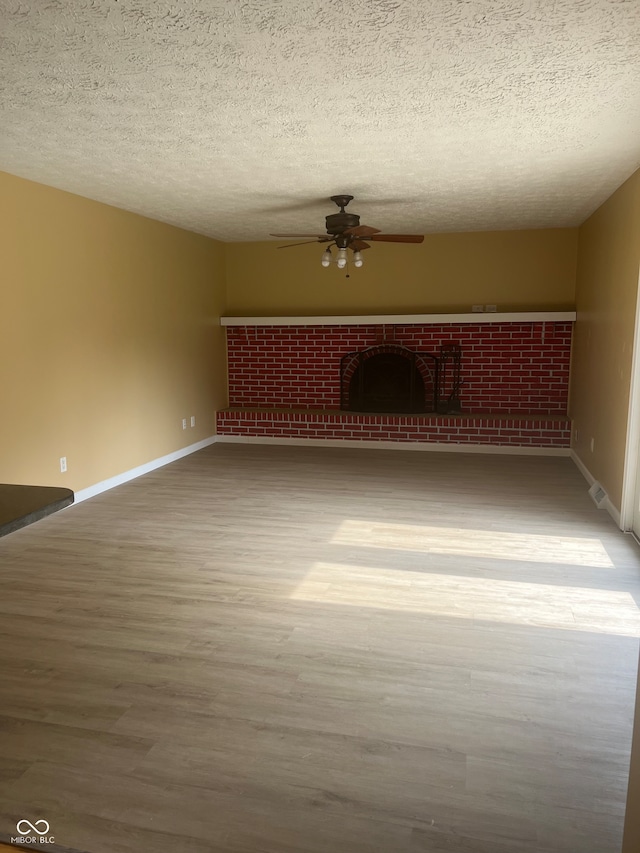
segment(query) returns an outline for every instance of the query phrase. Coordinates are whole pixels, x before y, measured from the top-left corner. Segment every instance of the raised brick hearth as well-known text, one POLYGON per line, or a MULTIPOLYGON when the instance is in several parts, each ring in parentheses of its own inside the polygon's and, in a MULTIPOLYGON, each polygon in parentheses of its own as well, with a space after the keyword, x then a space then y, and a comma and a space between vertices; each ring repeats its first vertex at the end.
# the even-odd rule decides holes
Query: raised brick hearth
POLYGON ((227 328, 230 407, 218 414, 218 433, 223 436, 447 443, 551 448, 569 448, 571 424, 567 416, 567 404, 572 322, 485 322, 473 323, 437 323, 384 326, 374 324, 277 326, 273 325, 236 326, 227 328), (340 359, 347 353, 373 346, 387 340, 412 349, 437 355, 440 346, 453 343, 462 346, 462 385, 460 398, 463 414, 374 415, 340 411, 340 359))
POLYGON ((256 436, 307 439, 335 439, 503 445, 537 447, 568 447, 570 436, 570 422, 568 418, 535 416, 509 417, 441 415, 431 414, 401 416, 360 414, 348 412, 272 410, 246 409, 221 411, 218 420, 219 433, 223 435, 256 436))

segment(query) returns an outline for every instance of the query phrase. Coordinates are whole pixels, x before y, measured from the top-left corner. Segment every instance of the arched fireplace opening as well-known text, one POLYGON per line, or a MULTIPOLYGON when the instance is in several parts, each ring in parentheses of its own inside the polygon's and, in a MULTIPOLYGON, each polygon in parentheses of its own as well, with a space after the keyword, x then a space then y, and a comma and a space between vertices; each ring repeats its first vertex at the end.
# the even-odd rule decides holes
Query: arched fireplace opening
POLYGON ((415 352, 397 344, 383 344, 346 355, 341 362, 341 409, 350 411, 407 414, 435 411, 437 404, 437 389, 438 359, 433 355, 415 352))

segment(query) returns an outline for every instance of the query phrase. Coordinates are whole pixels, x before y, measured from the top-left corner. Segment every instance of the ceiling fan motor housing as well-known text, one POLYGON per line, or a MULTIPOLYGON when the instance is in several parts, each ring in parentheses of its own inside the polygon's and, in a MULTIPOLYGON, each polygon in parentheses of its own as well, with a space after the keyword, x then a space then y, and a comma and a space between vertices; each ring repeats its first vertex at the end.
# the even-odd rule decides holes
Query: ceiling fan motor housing
POLYGON ((342 212, 326 216, 326 229, 328 234, 340 234, 349 228, 356 227, 360 224, 360 219, 359 215, 343 212, 342 212))

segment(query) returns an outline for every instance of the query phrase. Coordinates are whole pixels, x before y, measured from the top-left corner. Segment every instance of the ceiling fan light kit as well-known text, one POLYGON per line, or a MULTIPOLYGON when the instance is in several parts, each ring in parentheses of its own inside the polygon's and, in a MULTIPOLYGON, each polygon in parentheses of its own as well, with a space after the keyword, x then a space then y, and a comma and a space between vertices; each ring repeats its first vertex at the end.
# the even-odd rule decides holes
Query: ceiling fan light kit
POLYGON ((348 249, 353 253, 353 264, 357 269, 363 266, 362 251, 371 247, 368 241, 387 242, 422 243, 425 237, 419 235, 382 234, 379 229, 360 224, 360 218, 357 214, 347 213, 345 209, 354 196, 343 194, 329 197, 340 209, 338 213, 326 215, 326 234, 319 235, 303 234, 270 234, 275 237, 307 237, 314 238, 303 243, 290 244, 278 248, 289 248, 296 245, 303 245, 309 242, 329 243, 321 257, 321 265, 326 268, 334 261, 339 269, 344 269, 348 262, 348 249), (331 251, 333 245, 337 250, 335 259, 331 251))

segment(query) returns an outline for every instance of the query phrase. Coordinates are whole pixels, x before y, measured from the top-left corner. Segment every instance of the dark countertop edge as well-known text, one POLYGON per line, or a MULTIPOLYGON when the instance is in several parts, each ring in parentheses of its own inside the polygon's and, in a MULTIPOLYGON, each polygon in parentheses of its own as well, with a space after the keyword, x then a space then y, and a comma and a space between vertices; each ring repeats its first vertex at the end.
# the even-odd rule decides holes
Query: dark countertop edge
POLYGON ((74 493, 69 489, 70 494, 63 498, 59 499, 22 516, 0 525, 0 537, 14 532, 49 515, 69 506, 74 503, 74 493))

